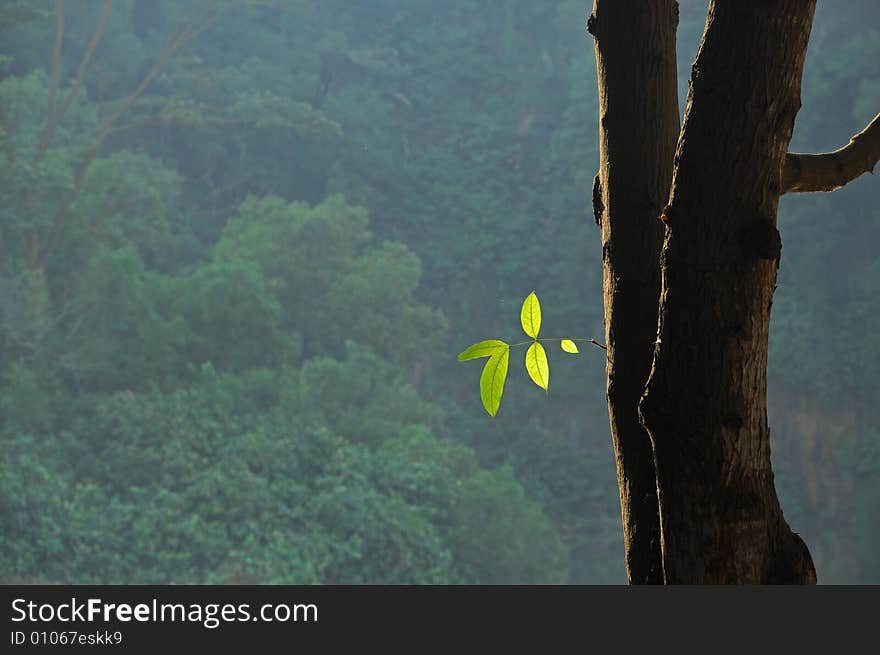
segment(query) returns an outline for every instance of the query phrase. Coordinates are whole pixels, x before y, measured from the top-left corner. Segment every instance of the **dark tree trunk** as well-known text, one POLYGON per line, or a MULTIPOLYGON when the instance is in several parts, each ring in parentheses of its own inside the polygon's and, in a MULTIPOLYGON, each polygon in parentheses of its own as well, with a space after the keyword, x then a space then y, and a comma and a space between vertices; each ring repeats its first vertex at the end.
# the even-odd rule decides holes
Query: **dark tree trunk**
POLYGON ((674 0, 596 0, 587 28, 595 38, 600 110, 600 167, 593 190, 594 214, 601 228, 604 273, 603 277, 607 357, 607 398, 620 494, 627 574, 630 583, 663 583, 655 470, 650 438, 639 421, 638 406, 651 366, 656 332, 660 277, 659 260, 664 231, 658 217, 668 198, 679 123, 675 40, 679 8, 674 0))
POLYGON ((715 0, 711 3, 706 29, 694 67, 682 133, 677 149, 671 199, 662 216, 667 227, 662 255, 662 286, 658 343, 641 413, 651 436, 657 470, 664 570, 666 583, 813 583, 816 579, 811 557, 803 541, 789 529, 778 503, 770 460, 770 437, 766 407, 766 375, 770 311, 781 247, 776 218, 783 164, 800 102, 800 82, 816 0, 781 0, 769 1, 715 0))

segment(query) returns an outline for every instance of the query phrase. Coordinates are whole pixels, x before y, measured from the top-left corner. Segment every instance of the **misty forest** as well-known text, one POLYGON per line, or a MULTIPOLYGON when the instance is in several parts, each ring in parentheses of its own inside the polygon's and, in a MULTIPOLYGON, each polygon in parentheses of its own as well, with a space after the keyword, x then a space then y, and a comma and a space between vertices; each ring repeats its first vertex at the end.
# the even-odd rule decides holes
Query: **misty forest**
MULTIPOLYGON (((594 184, 600 159, 596 52, 586 25, 590 0, 2 0, 0 14, 0 580, 6 583, 158 584, 626 584, 628 576, 607 400, 602 233, 594 217, 594 184), (483 339, 523 342, 520 307, 533 290, 541 301, 541 336, 578 339, 576 354, 545 342, 550 378, 546 394, 523 364, 525 348, 512 354, 502 402, 493 419, 481 403, 480 364, 456 361, 460 352, 483 339)), ((767 392, 774 484, 788 525, 808 544, 820 583, 880 583, 880 338, 880 183, 865 174, 833 193, 789 193, 778 204, 782 248, 770 330, 767 392)), ((819 0, 810 34, 791 152, 827 152, 846 143, 880 111, 880 5, 874 0, 819 0)), ((677 51, 678 103, 683 113, 708 1, 679 0, 677 51)))

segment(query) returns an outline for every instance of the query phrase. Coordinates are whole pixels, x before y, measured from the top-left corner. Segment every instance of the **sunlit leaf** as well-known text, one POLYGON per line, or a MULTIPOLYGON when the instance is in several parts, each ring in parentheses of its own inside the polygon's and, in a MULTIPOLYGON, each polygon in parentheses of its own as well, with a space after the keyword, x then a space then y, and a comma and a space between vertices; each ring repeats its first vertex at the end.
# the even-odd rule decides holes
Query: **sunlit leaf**
POLYGON ((531 379, 541 388, 548 390, 549 380, 549 366, 545 350, 540 343, 535 342, 528 349, 526 355, 526 368, 531 379))
POLYGON ((509 348, 505 348, 490 357, 481 375, 480 384, 481 399, 485 408, 491 417, 495 417, 498 411, 508 370, 509 356, 509 348))
POLYGON ((541 313, 539 301, 534 291, 524 300, 521 310, 521 323, 524 330, 527 335, 537 339, 541 325, 541 313))
POLYGON ((486 340, 481 342, 474 344, 458 355, 458 361, 462 362, 483 357, 490 357, 502 350, 508 348, 508 344, 499 340, 486 340))
POLYGON ((560 343, 561 347, 565 352, 572 353, 578 353, 579 351, 577 346, 573 340, 567 339, 563 339, 560 343))

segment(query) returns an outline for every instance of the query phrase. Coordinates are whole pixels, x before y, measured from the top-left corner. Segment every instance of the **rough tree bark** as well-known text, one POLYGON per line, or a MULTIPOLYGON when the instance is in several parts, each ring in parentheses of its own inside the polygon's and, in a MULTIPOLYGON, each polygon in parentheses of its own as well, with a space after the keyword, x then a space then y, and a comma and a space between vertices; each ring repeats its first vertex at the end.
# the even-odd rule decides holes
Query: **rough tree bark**
POLYGON ((675 41, 678 12, 675 0, 595 0, 587 31, 594 35, 598 78, 600 126, 600 168, 593 187, 594 216, 601 229, 607 365, 607 401, 617 469, 624 538, 626 570, 630 583, 663 583, 654 456, 649 438, 638 417, 637 406, 650 370, 656 335, 657 300, 660 292, 659 258, 663 237, 663 225, 656 219, 667 200, 672 176, 672 162, 679 131, 679 119, 675 41))
POLYGON ((658 339, 647 389, 640 408, 654 448, 659 498, 664 572, 666 583, 815 583, 816 575, 807 546, 786 524, 777 498, 770 461, 770 439, 766 403, 766 376, 770 312, 781 248, 776 218, 786 154, 800 102, 800 83, 816 0, 777 0, 773 2, 712 1, 706 27, 693 69, 687 108, 678 145, 670 200, 661 217, 667 227, 661 259, 662 275, 658 339))

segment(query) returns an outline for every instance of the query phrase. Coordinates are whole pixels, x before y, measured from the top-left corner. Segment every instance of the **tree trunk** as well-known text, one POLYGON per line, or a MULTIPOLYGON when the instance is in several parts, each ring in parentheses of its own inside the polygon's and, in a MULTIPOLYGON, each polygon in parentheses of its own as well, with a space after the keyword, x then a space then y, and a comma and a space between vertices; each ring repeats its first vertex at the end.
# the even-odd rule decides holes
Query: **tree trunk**
POLYGON ((781 247, 776 219, 783 164, 800 102, 800 81, 816 0, 777 0, 773 2, 713 0, 692 77, 682 133, 676 152, 671 199, 662 216, 667 228, 662 253, 662 282, 658 342, 641 414, 652 440, 657 471, 664 571, 666 583, 814 583, 816 574, 808 549, 785 522, 776 494, 770 460, 770 437, 766 407, 766 375, 770 311, 781 247))
POLYGON ((593 189, 594 214, 601 228, 607 361, 607 398, 620 495, 627 575, 630 583, 663 583, 654 456, 649 437, 639 420, 638 406, 650 369, 656 336, 657 306, 660 290, 659 259, 664 229, 658 217, 668 198, 679 123, 675 40, 679 8, 674 0, 596 0, 587 28, 595 38, 600 113, 600 168, 593 189))

